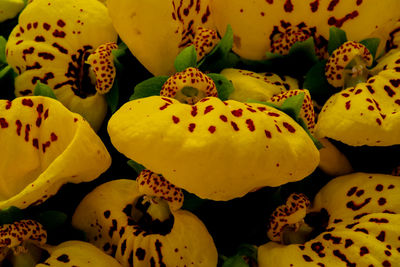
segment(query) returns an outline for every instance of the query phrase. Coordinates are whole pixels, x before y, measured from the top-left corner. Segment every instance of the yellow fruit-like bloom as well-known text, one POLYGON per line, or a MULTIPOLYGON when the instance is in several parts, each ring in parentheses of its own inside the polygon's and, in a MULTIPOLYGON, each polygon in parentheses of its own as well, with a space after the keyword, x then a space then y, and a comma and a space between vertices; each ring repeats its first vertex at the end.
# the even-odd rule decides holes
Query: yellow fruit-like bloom
POLYGON ((342 142, 352 146, 359 146, 363 145, 374 146, 388 146, 400 144, 400 135, 395 133, 400 133, 400 93, 399 89, 400 83, 400 50, 390 50, 392 51, 380 59, 378 64, 372 71, 374 75, 365 82, 357 84, 356 86, 347 88, 329 98, 323 107, 319 115, 316 127, 315 134, 318 138, 328 137, 342 142))
POLYGON ((39 97, 21 97, 12 101, 0 100, 0 145, 2 149, 0 156, 0 210, 12 206, 23 208, 41 203, 56 193, 61 186, 69 182, 78 183, 95 179, 111 165, 111 158, 102 142, 87 122, 80 115, 71 112, 63 106, 60 102, 50 98, 39 97))
POLYGON ((78 206, 73 216, 72 222, 73 226, 85 232, 89 242, 93 244, 107 253, 112 255, 124 266, 151 266, 156 263, 160 266, 190 266, 215 267, 217 263, 217 252, 211 236, 201 221, 193 214, 184 210, 172 211, 173 221, 163 232, 151 228, 149 224, 143 226, 134 221, 133 216, 137 216, 136 203, 143 194, 139 192, 137 182, 132 180, 122 179, 108 182, 99 186, 86 196, 78 206))
POLYGON ((242 196, 251 191, 264 186, 277 186, 288 182, 301 180, 315 169, 319 161, 319 153, 313 142, 301 126, 286 114, 274 108, 260 104, 250 104, 229 100, 224 102, 214 97, 205 97, 194 105, 183 104, 174 99, 160 96, 153 96, 131 101, 122 106, 110 119, 108 129, 113 145, 122 153, 151 170, 162 175, 173 184, 203 198, 218 200, 227 200, 242 196))
POLYGON ((282 1, 264 0, 245 1, 239 0, 226 1, 216 0, 210 0, 211 12, 216 26, 220 34, 224 34, 226 28, 229 23, 234 32, 234 43, 233 50, 242 57, 256 60, 266 58, 266 52, 277 52, 286 51, 286 45, 290 46, 297 40, 305 40, 304 34, 314 38, 318 50, 326 47, 329 36, 329 28, 333 26, 343 29, 346 33, 349 40, 359 41, 368 37, 380 36, 381 40, 380 52, 384 48, 386 41, 390 41, 390 32, 396 28, 395 24, 399 18, 400 1, 394 0, 385 1, 375 0, 353 1, 340 1, 318 0, 311 1, 293 0, 282 1))
MULTIPOLYGON (((208 1, 176 0, 108 0, 107 4, 112 22, 121 38, 131 51, 134 56, 155 76, 164 75, 170 75, 175 73, 174 63, 174 59, 182 49, 195 42, 195 34, 199 26, 206 29, 214 29, 208 1)), ((203 41, 203 43, 210 43, 210 41, 203 41)))
MULTIPOLYGON (((400 245, 400 230, 398 226, 400 222, 400 180, 395 176, 379 174, 355 173, 334 179, 322 188, 315 198, 311 208, 307 212, 311 217, 306 222, 312 222, 313 218, 323 218, 322 222, 314 222, 314 227, 318 227, 322 230, 320 234, 303 243, 286 245, 274 242, 270 242, 258 248, 258 262, 260 267, 275 266, 366 266, 372 265, 377 266, 396 266, 400 261, 400 256, 397 249, 400 245)), ((289 208, 279 213, 273 213, 273 221, 281 223, 280 218, 286 220, 289 208)), ((304 222, 298 217, 300 224, 304 222)), ((296 202, 292 207, 300 204, 296 202)))
POLYGON ((94 129, 99 129, 107 111, 107 105, 102 87, 106 86, 108 90, 115 74, 110 49, 116 49, 115 45, 102 46, 103 44, 117 41, 117 35, 108 16, 107 8, 97 0, 73 0, 69 1, 59 0, 50 1, 44 0, 35 0, 27 6, 19 16, 19 23, 12 32, 7 43, 6 50, 7 61, 18 75, 15 81, 15 92, 16 96, 32 95, 36 84, 40 82, 49 86, 53 89, 56 96, 62 103, 72 111, 80 114, 88 120, 94 129), (104 67, 106 78, 99 76, 99 71, 104 67), (93 52, 94 54, 88 62, 86 62, 93 52), (91 77, 96 75, 92 82, 91 77))

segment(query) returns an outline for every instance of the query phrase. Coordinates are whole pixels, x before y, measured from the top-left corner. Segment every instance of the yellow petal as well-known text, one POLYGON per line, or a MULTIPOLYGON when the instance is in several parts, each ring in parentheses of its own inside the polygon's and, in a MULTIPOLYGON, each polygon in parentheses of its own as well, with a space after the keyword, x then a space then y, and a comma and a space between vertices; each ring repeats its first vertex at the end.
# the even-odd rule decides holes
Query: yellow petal
POLYGON ((53 99, 45 97, 21 97, 12 101, 0 100, 0 143, 3 151, 0 155, 0 209, 15 206, 22 208, 41 203, 51 196, 55 194, 62 185, 69 182, 76 183, 94 180, 111 165, 111 159, 104 145, 89 125, 80 115, 70 112, 59 102, 53 99))
POLYGON ((302 221, 306 215, 307 208, 310 204, 309 199, 303 194, 292 193, 288 198, 285 204, 280 206, 276 208, 270 217, 268 226, 268 230, 267 234, 270 240, 280 242, 282 237, 283 232, 285 227, 298 223, 302 221))
POLYGON ((282 78, 276 74, 270 73, 257 73, 250 71, 232 68, 228 68, 221 71, 221 74, 231 81, 235 89, 229 96, 229 100, 230 99, 238 101, 245 102, 249 100, 254 100, 266 102, 270 100, 273 96, 284 92, 290 89, 297 89, 298 85, 297 81, 289 77, 284 77, 282 78))
POLYGON ((53 1, 41 0, 35 0, 27 6, 19 16, 19 22, 10 35, 6 48, 7 61, 18 75, 15 81, 15 95, 20 96, 32 95, 36 84, 39 81, 53 89, 56 96, 61 102, 73 112, 77 112, 84 116, 97 131, 106 114, 107 106, 104 96, 97 94, 95 88, 88 75, 90 66, 84 63, 89 55, 98 47, 105 43, 117 41, 117 35, 108 16, 107 8, 97 0, 73 0, 69 1, 57 0, 53 1))
POLYGON ((160 234, 147 232, 134 222, 130 216, 135 201, 140 195, 136 181, 130 180, 115 180, 99 186, 86 196, 78 206, 73 217, 72 224, 85 232, 89 241, 107 253, 113 255, 124 266, 150 266, 152 261, 169 266, 177 265, 181 266, 188 265, 213 267, 217 265, 217 252, 212 238, 203 224, 197 217, 188 211, 180 210, 173 212, 173 226, 167 234, 160 234))
POLYGON ((25 5, 23 0, 2 0, 0 3, 0 23, 12 18, 13 18, 22 10, 25 5))
MULTIPOLYGON (((363 45, 359 43, 352 41, 347 41, 334 51, 327 61, 325 69, 325 75, 327 80, 332 86, 337 87, 342 87, 345 83, 345 74, 346 68, 352 61, 358 57, 364 63, 364 67, 367 66, 371 66, 373 62, 373 58, 371 54, 367 48, 363 45)), ((357 66, 353 67, 357 68, 357 66)))
POLYGON ((176 187, 167 180, 161 175, 156 174, 148 170, 143 170, 139 175, 136 180, 138 184, 138 189, 140 193, 150 196, 156 196, 166 200, 172 210, 177 210, 181 208, 183 204, 184 198, 183 193, 181 189, 176 187))
POLYGON ((99 94, 104 94, 110 91, 112 87, 116 73, 116 69, 114 65, 113 60, 112 50, 119 48, 116 43, 107 43, 102 45, 101 45, 88 57, 87 62, 91 65, 91 69, 95 73, 96 81, 96 89, 99 94))
POLYGON ((361 83, 353 87, 348 88, 334 95, 326 102, 319 115, 315 133, 316 137, 328 137, 353 146, 367 145, 370 146, 387 146, 400 144, 400 135, 394 133, 400 132, 400 94, 398 89, 400 85, 400 52, 388 54, 388 58, 382 60, 382 70, 375 75, 368 79, 367 83, 361 83))
POLYGON ((47 249, 50 254, 50 257, 46 259, 45 263, 37 264, 36 267, 41 267, 52 266, 56 267, 63 266, 76 266, 109 267, 120 267, 121 265, 118 261, 103 252, 103 251, 89 243, 81 241, 77 241, 73 240, 64 242, 54 247, 48 247, 47 249))
POLYGON ((150 72, 156 76, 163 75, 171 75, 175 73, 174 60, 180 51, 193 43, 196 30, 199 26, 210 29, 214 29, 213 23, 211 19, 209 0, 204 1, 178 0, 141 0, 137 1, 123 0, 108 0, 108 8, 115 28, 124 42, 128 46, 132 53, 150 72))
POLYGON ((260 104, 247 104, 231 100, 225 102, 213 97, 203 99, 193 106, 180 103, 174 99, 156 96, 130 101, 112 116, 107 126, 113 145, 122 153, 151 170, 162 175, 175 185, 201 197, 217 200, 226 200, 242 196, 251 191, 264 186, 277 186, 292 181, 300 180, 311 173, 319 163, 319 152, 303 128, 287 115, 273 108, 260 104))
POLYGON ((215 84, 211 78, 206 75, 196 68, 191 67, 186 69, 171 76, 163 85, 160 94, 162 96, 170 97, 175 98, 184 103, 193 104, 197 102, 204 97, 209 96, 217 97, 218 95, 217 89, 215 84), (185 92, 185 89, 190 89, 192 92, 185 92))
POLYGON ((286 99, 296 95, 303 94, 304 94, 304 97, 303 104, 300 111, 300 117, 306 124, 308 129, 311 133, 314 131, 315 123, 315 118, 316 116, 314 111, 314 107, 312 101, 311 96, 308 90, 304 89, 297 89, 293 90, 290 90, 274 96, 267 102, 270 102, 276 104, 280 107, 286 99))
POLYGON ((195 47, 197 55, 197 61, 199 61, 207 54, 213 50, 213 49, 220 40, 217 33, 218 32, 213 29, 209 29, 202 27, 198 27, 195 33, 193 43, 195 47))

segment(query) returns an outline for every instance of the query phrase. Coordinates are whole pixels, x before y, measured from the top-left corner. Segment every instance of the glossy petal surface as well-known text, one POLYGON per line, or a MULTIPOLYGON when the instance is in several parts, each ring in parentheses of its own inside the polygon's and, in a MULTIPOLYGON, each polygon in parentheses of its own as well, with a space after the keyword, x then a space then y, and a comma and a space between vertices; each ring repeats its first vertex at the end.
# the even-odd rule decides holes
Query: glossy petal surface
POLYGON ((248 192, 264 186, 277 186, 292 181, 300 180, 311 173, 319 163, 319 153, 312 141, 302 127, 287 115, 273 108, 260 104, 247 104, 231 100, 225 102, 213 97, 203 99, 194 105, 181 104, 176 99, 154 96, 128 102, 110 118, 108 129, 113 145, 123 154, 157 173, 161 174, 173 184, 201 197, 217 200, 226 200, 242 196, 248 192))

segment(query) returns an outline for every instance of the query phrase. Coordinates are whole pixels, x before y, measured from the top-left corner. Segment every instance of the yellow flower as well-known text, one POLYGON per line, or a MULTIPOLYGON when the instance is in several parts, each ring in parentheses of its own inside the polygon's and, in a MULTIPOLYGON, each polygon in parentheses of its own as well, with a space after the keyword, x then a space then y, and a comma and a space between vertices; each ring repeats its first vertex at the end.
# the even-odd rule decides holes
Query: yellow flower
POLYGON ((36 84, 40 82, 49 86, 53 89, 56 96, 64 105, 72 111, 80 114, 87 119, 95 130, 99 129, 107 111, 107 106, 104 94, 111 88, 115 74, 111 52, 117 46, 112 43, 117 41, 117 35, 108 16, 107 8, 97 0, 73 0, 69 1, 59 0, 50 1, 44 0, 35 0, 27 6, 19 16, 19 23, 12 32, 7 43, 6 50, 7 61, 18 75, 15 81, 15 96, 23 96, 32 95, 36 84))
POLYGON ((217 252, 212 238, 203 224, 196 216, 185 210, 176 210, 169 211, 167 206, 159 199, 144 195, 139 192, 137 181, 122 179, 108 182, 99 186, 86 196, 78 206, 73 216, 72 222, 73 226, 85 232, 89 242, 116 258, 124 266, 149 266, 153 265, 166 266, 196 266, 215 267, 217 263, 217 252))
POLYGON ((69 182, 78 183, 95 179, 110 166, 111 162, 110 156, 100 139, 86 121, 78 114, 72 113, 59 102, 50 98, 36 96, 38 97, 20 97, 12 101, 0 100, 0 145, 2 149, 0 156, 0 210, 12 206, 23 208, 41 203, 56 193, 61 186, 69 182))

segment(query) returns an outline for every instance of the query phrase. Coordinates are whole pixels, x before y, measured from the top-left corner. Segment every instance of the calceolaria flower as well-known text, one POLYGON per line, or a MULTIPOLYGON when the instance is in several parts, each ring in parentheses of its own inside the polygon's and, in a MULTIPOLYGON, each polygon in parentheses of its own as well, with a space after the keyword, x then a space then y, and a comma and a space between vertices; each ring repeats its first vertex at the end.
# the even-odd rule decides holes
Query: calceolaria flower
POLYGON ((303 128, 288 115, 272 107, 255 103, 244 103, 232 100, 222 101, 216 97, 216 90, 212 80, 204 78, 202 72, 190 67, 185 71, 173 75, 164 85, 160 96, 154 96, 133 100, 122 106, 109 120, 108 129, 113 145, 123 154, 153 171, 162 175, 171 183, 200 197, 216 200, 228 200, 239 197, 265 186, 278 186, 288 182, 301 180, 317 167, 319 160, 319 153, 312 140, 303 128))
POLYGON ((363 81, 352 86, 346 87, 342 90, 329 98, 323 107, 319 115, 315 133, 319 137, 328 137, 352 146, 359 146, 363 145, 372 146, 389 146, 400 144, 400 135, 394 133, 400 132, 400 94, 398 89, 400 84, 400 49, 393 49, 387 54, 378 60, 378 64, 371 71, 366 68, 371 62, 370 55, 359 45, 347 42, 337 49, 332 55, 335 59, 330 59, 326 68, 330 82, 336 86, 342 86, 347 83, 341 78, 346 72, 347 63, 352 65, 347 69, 351 74, 346 76, 347 80, 353 80, 358 81, 360 78, 365 77, 363 81), (341 70, 334 74, 332 71, 334 64, 340 62, 341 70), (355 58, 349 62, 345 60, 347 58, 355 58), (359 54, 360 49, 365 52, 359 54))
POLYGON ((400 222, 400 180, 395 176, 379 174, 359 173, 347 175, 335 178, 322 188, 315 198, 311 206, 306 197, 301 194, 294 194, 284 206, 278 207, 271 217, 269 235, 272 241, 258 248, 258 262, 260 267, 271 266, 368 266, 396 266, 400 260, 400 255, 398 251, 400 244, 399 238, 400 230, 398 226, 400 222))
MULTIPOLYGON (((148 195, 140 192, 140 186, 135 180, 119 179, 100 185, 87 195, 78 206, 73 216, 72 225, 85 232, 89 242, 116 258, 124 266, 193 266, 216 267, 218 254, 211 236, 201 221, 194 215, 187 211, 179 209, 174 203, 179 203, 179 199, 168 201, 171 205, 161 198, 157 197, 152 192, 148 195), (176 207, 175 211, 172 207, 176 207)), ((170 192, 170 185, 146 170, 142 175, 142 180, 147 181, 152 184, 149 188, 157 188, 161 190, 160 194, 164 196, 174 195, 175 189, 170 192)))
POLYGON ((94 180, 111 165, 111 159, 109 153, 99 138, 88 123, 78 114, 72 113, 58 101, 51 98, 39 96, 17 98, 12 101, 6 100, 0 100, 0 146, 3 150, 0 154, 0 210, 12 206, 23 208, 41 203, 56 193, 61 186, 69 182, 76 183, 94 180))
POLYGON ((7 62, 18 75, 15 81, 15 96, 22 96, 32 95, 38 81, 52 88, 57 99, 72 111, 80 114, 89 121, 94 129, 99 129, 107 111, 107 105, 104 94, 110 90, 115 76, 115 71, 111 50, 116 48, 117 35, 108 16, 107 8, 100 2, 96 0, 74 0, 70 1, 58 0, 51 1, 43 0, 34 0, 21 13, 19 17, 19 23, 12 32, 7 43, 6 50, 7 62))

